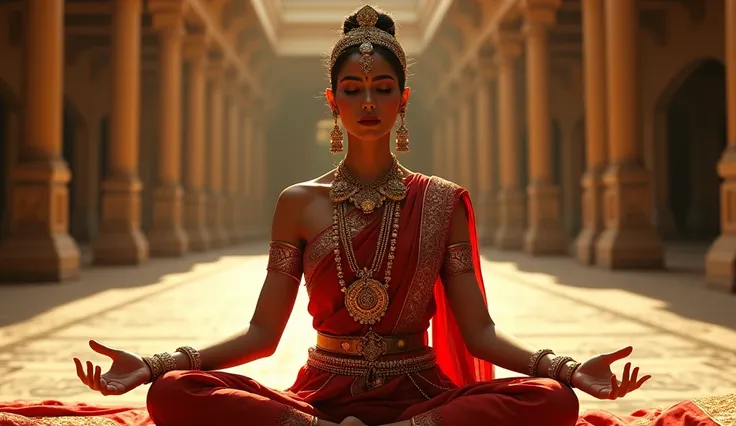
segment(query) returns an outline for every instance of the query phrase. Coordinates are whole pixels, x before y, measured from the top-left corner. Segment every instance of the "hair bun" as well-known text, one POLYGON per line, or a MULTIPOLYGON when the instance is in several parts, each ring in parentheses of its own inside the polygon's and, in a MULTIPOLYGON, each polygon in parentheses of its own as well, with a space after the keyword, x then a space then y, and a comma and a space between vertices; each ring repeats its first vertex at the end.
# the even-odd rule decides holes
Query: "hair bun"
MULTIPOLYGON (((395 22, 389 15, 376 8, 374 8, 378 13, 378 20, 375 26, 376 27, 395 36, 396 34, 395 22)), ((343 25, 343 35, 354 29, 360 26, 357 20, 357 15, 358 11, 356 11, 346 18, 343 25)))

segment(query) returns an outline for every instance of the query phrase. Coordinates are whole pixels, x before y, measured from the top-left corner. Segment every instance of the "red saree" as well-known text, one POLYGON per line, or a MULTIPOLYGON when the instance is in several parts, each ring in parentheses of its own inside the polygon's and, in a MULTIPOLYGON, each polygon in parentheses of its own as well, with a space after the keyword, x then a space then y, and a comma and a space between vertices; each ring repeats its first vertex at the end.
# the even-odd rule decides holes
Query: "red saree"
MULTIPOLYGON (((437 365, 421 372, 394 376, 375 389, 363 390, 355 386, 355 377, 334 374, 306 365, 300 369, 293 385, 284 392, 268 388, 251 378, 224 372, 172 371, 155 381, 148 393, 148 409, 107 409, 76 405, 61 406, 21 404, 0 405, 0 426, 33 424, 152 425, 166 426, 251 424, 288 426, 309 425, 312 416, 338 423, 348 416, 355 416, 371 426, 415 418, 416 426, 439 425, 463 426, 480 424, 526 426, 629 426, 713 426, 719 424, 710 419, 704 407, 688 402, 667 411, 638 412, 633 417, 619 418, 604 412, 592 412, 578 418, 578 401, 572 391, 553 380, 528 378, 494 379, 492 365, 474 358, 468 353, 445 298, 444 285, 439 277, 452 213, 458 207, 466 209, 479 287, 485 299, 474 214, 467 191, 442 179, 415 174, 407 178, 408 194, 403 204, 391 283, 389 287, 390 305, 385 317, 372 328, 378 335, 399 335, 425 332, 432 324, 432 345, 436 353, 437 365), (41 416, 81 416, 62 424, 41 420, 41 416)), ((334 262, 328 228, 308 243, 304 253, 304 274, 310 299, 308 309, 313 318, 313 327, 322 333, 340 336, 363 336, 370 327, 354 322, 345 309, 334 262)), ((380 215, 366 216, 354 209, 347 217, 358 264, 367 265, 372 258, 380 228, 380 215)), ((345 269, 347 283, 353 279, 349 270, 345 269)))

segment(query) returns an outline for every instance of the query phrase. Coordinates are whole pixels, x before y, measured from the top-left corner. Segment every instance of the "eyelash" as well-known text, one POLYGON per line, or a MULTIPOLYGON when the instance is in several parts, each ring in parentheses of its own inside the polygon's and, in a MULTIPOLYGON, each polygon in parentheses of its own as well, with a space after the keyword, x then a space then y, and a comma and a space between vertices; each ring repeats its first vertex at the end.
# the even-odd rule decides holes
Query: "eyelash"
MULTIPOLYGON (((390 89, 376 89, 377 92, 383 94, 390 94, 392 91, 392 89, 388 88, 390 89)), ((344 93, 348 95, 352 95, 356 94, 361 91, 358 89, 354 90, 344 90, 344 93)))

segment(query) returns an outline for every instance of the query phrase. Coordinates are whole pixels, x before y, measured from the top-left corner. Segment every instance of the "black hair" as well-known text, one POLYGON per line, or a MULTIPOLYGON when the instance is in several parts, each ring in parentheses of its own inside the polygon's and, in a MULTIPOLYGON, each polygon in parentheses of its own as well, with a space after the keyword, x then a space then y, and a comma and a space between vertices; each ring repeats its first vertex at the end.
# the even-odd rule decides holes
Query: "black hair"
MULTIPOLYGON (((405 88, 406 80, 406 76, 402 65, 398 58, 391 50, 379 45, 374 45, 374 51, 380 54, 387 60, 397 76, 399 87, 402 92, 405 88)), ((331 90, 336 91, 338 73, 347 58, 353 54, 359 52, 359 45, 349 47, 342 52, 335 61, 334 65, 330 71, 331 90)), ((393 36, 397 33, 394 20, 387 14, 376 9, 378 13, 378 20, 375 27, 387 32, 393 36)), ((345 19, 343 26, 343 35, 354 29, 360 26, 357 19, 357 11, 345 19)))

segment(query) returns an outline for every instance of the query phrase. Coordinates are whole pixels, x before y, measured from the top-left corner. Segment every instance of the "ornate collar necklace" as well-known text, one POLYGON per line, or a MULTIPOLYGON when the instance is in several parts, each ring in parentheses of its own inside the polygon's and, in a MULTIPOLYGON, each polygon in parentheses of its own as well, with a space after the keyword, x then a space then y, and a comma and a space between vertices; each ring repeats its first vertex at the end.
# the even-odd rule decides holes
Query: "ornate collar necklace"
POLYGON ((333 203, 340 203, 348 200, 365 214, 369 214, 382 206, 387 198, 394 201, 401 201, 406 197, 407 189, 403 181, 403 176, 398 161, 394 155, 392 166, 386 174, 375 182, 369 185, 363 185, 348 172, 343 160, 338 164, 330 190, 330 197, 333 203))

